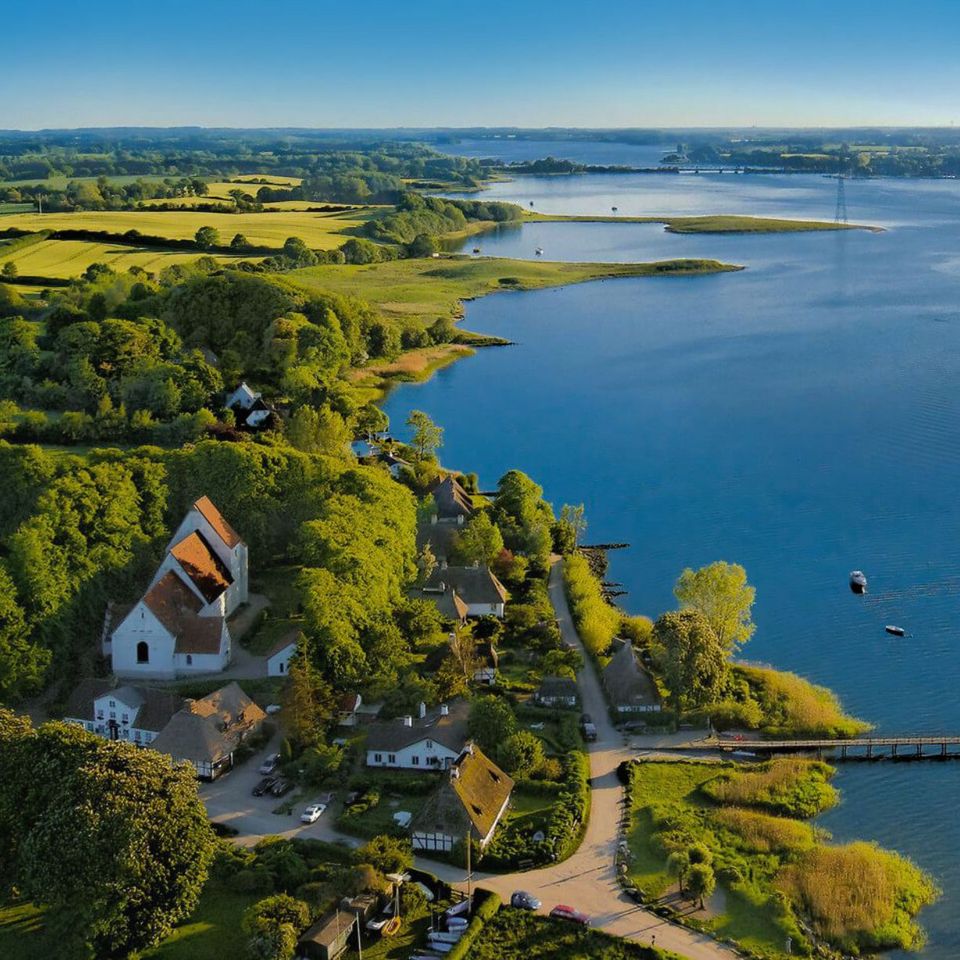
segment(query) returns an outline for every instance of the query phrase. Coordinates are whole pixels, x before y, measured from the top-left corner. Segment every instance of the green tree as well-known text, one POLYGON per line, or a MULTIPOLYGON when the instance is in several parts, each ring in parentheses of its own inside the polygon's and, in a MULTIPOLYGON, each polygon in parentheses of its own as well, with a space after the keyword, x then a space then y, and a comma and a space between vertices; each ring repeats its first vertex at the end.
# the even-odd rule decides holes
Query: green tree
POLYGON ((2 275, 4 278, 11 279, 17 277, 19 272, 16 263, 8 260, 4 264, 2 270, 2 275))
POLYGON ((687 873, 687 887, 690 898, 699 900, 699 909, 704 909, 705 900, 711 896, 716 888, 716 878, 713 868, 705 863, 696 863, 691 865, 687 873))
POLYGON ((475 740, 482 750, 492 756, 496 754, 497 748, 516 732, 517 724, 516 718, 510 706, 504 699, 494 696, 482 696, 471 705, 468 721, 468 732, 470 737, 475 740))
POLYGON ((298 641, 300 649, 289 665, 288 680, 284 690, 282 719, 287 735, 303 747, 317 744, 323 733, 323 725, 332 715, 332 694, 312 664, 306 642, 302 637, 298 641))
POLYGON ((277 894, 258 901, 245 911, 242 922, 244 931, 249 935, 248 952, 252 960, 290 960, 294 954, 299 934, 309 923, 311 913, 307 904, 286 894, 277 894))
POLYGON ((4 562, 0 559, 0 698, 5 702, 14 701, 38 689, 51 659, 51 652, 32 641, 25 615, 18 599, 15 586, 4 562))
POLYGON ((419 233, 407 247, 408 256, 415 258, 422 258, 431 256, 439 251, 440 245, 437 237, 426 233, 419 233))
POLYGON ((718 561, 695 571, 689 568, 685 569, 674 586, 674 593, 683 609, 696 610, 707 618, 725 651, 734 652, 750 639, 755 629, 751 619, 751 612, 755 597, 755 589, 748 584, 745 569, 740 565, 718 561))
POLYGON ((418 410, 412 410, 406 421, 407 425, 413 429, 412 444, 416 451, 418 460, 423 460, 426 456, 431 455, 442 445, 443 429, 436 425, 425 412, 418 410))
POLYGON ((211 226, 201 226, 195 233, 195 242, 200 249, 211 249, 220 245, 220 238, 218 230, 211 226))
POLYGON ((410 840, 405 838, 397 838, 385 835, 380 835, 375 837, 354 852, 355 862, 359 864, 370 864, 382 874, 397 873, 403 872, 413 866, 414 859, 410 840))
POLYGON ((286 430, 287 439, 296 448, 308 453, 321 453, 342 458, 346 455, 351 437, 351 433, 342 416, 328 407, 317 409, 308 405, 298 407, 287 423, 286 430))
POLYGON ((282 255, 292 266, 301 267, 311 266, 317 264, 317 256, 307 245, 301 238, 293 236, 286 239, 283 246, 282 255))
POLYGON ((64 953, 117 960, 156 944, 195 909, 216 844, 197 792, 195 774, 187 765, 173 766, 169 757, 122 742, 108 741, 66 723, 48 723, 35 730, 0 709, 0 858, 5 863, 4 880, 16 885, 25 898, 50 907, 46 918, 64 953))
POLYGON ((587 527, 584 504, 575 505, 563 504, 559 519, 554 528, 554 541, 557 552, 564 554, 570 553, 578 547, 587 527))
POLYGON ((241 233, 235 234, 230 243, 231 250, 244 250, 249 249, 251 245, 246 237, 241 233))
POLYGON ((685 880, 690 867, 690 861, 686 851, 678 850, 674 850, 669 854, 666 864, 666 871, 669 876, 677 878, 681 897, 685 896, 685 880))
POLYGON ((456 537, 454 547, 457 557, 467 564, 479 563, 485 565, 491 564, 504 548, 503 538, 499 530, 490 517, 488 511, 478 511, 456 537))
POLYGON ((528 731, 520 730, 510 736, 502 743, 497 751, 497 759, 500 764, 508 773, 519 778, 525 777, 539 768, 543 764, 545 757, 541 740, 534 734, 528 731))
POLYGON ((654 624, 653 635, 665 681, 675 709, 681 711, 713 702, 722 690, 729 670, 725 652, 708 620, 701 613, 691 610, 665 613, 654 624))

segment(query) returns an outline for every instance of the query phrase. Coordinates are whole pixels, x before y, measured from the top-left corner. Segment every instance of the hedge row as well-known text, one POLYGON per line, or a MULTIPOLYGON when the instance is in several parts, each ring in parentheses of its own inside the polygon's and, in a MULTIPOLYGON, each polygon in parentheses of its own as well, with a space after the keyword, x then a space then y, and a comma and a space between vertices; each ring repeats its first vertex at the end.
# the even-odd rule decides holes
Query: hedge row
POLYGON ((454 947, 446 956, 446 960, 462 960, 466 958, 473 944, 480 934, 484 926, 499 910, 502 904, 500 897, 494 893, 479 889, 474 896, 475 907, 472 918, 464 934, 454 947))
POLYGON ((616 635, 621 621, 621 613, 604 599, 601 583, 593 574, 586 559, 578 554, 565 558, 563 570, 565 587, 573 619, 580 637, 588 651, 595 656, 605 653, 616 635))

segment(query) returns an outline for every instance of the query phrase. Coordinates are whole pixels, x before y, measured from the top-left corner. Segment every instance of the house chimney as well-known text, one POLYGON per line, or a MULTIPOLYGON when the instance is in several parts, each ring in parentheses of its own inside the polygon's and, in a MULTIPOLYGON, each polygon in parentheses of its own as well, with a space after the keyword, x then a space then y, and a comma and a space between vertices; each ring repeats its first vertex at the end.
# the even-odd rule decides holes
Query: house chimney
POLYGON ((449 716, 449 707, 446 703, 440 705, 440 716, 449 716))
POLYGON ((426 707, 425 702, 421 701, 419 705, 418 715, 420 719, 424 719, 426 715, 426 707))
POLYGON ((413 723, 413 719, 411 715, 407 715, 403 717, 403 725, 406 727, 412 727, 413 723))

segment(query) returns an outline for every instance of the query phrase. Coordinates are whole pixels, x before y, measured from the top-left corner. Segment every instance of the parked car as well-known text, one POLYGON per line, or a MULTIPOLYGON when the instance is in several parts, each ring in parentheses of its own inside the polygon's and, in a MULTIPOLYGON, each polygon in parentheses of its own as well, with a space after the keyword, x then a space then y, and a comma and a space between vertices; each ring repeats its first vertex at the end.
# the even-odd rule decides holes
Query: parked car
POLYGON ((590 926, 590 920, 588 916, 572 907, 565 905, 556 905, 550 912, 549 917, 567 920, 585 926, 590 926))
POLYGON ((591 721, 581 721, 581 727, 583 736, 586 741, 592 742, 597 740, 597 728, 591 721))
POLYGON ((252 795, 259 797, 270 791, 276 782, 278 778, 270 776, 267 776, 260 780, 255 786, 252 791, 252 795))
POLYGON ((281 797, 293 789, 293 782, 284 778, 277 778, 270 789, 271 794, 277 798, 281 797))
POLYGON ((280 753, 274 753, 267 757, 265 761, 260 765, 259 772, 264 775, 274 774, 279 765, 280 759, 280 753))
POLYGON ((301 822, 313 824, 326 811, 326 804, 322 803, 315 803, 306 808, 300 817, 301 822))
POLYGON ((592 723, 592 716, 588 713, 583 712, 581 716, 581 724, 587 724, 592 723))
POLYGON ((412 820, 412 814, 407 811, 398 811, 393 814, 394 823, 400 828, 404 829, 408 828, 412 820))
POLYGON ((521 909, 532 910, 538 910, 541 906, 541 901, 529 893, 519 890, 513 893, 510 900, 511 906, 521 909))

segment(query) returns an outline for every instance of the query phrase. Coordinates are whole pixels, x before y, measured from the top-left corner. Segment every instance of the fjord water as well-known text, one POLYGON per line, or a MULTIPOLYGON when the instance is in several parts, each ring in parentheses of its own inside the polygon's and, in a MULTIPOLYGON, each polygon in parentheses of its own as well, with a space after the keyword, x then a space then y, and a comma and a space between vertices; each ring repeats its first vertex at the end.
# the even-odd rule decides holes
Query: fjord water
MULTIPOLYGON (((872 181, 847 185, 851 219, 888 227, 882 234, 859 231, 794 235, 680 236, 646 224, 536 224, 481 237, 482 254, 533 258, 538 245, 548 260, 629 260, 701 255, 748 266, 744 272, 711 276, 608 280, 547 291, 501 293, 467 304, 466 327, 515 340, 516 346, 486 350, 439 373, 428 384, 399 387, 385 405, 398 434, 410 408, 424 409, 445 427, 444 462, 479 473, 484 490, 514 466, 537 478, 554 504, 585 502, 591 542, 627 541, 631 548, 611 554, 610 579, 624 583, 626 608, 655 616, 672 605, 671 583, 682 568, 721 559, 743 563, 757 589, 756 633, 743 658, 795 671, 836 691, 848 709, 889 733, 960 732, 960 184, 952 181, 872 181), (852 568, 863 568, 871 582, 867 597, 852 596, 846 581, 852 568), (909 636, 898 640, 883 633, 885 623, 904 625, 909 636)), ((837 780, 845 800, 821 821, 839 839, 873 839, 907 854, 938 878, 944 898, 920 917, 931 938, 922 956, 939 960, 960 956, 960 822, 960 764, 884 764, 843 766, 837 780)), ((836 181, 814 176, 616 176, 525 178, 495 186, 488 194, 552 212, 605 213, 616 204, 622 213, 720 212, 832 219, 836 181)))

